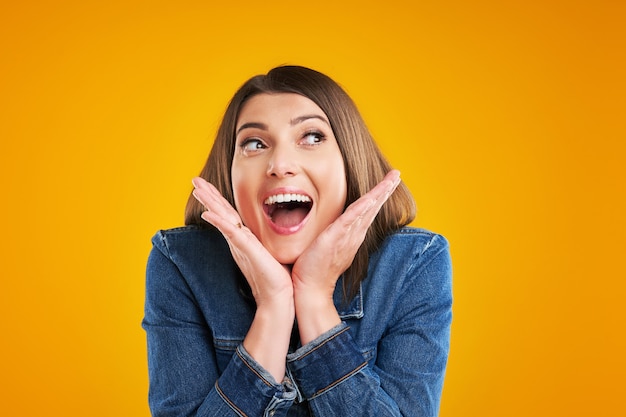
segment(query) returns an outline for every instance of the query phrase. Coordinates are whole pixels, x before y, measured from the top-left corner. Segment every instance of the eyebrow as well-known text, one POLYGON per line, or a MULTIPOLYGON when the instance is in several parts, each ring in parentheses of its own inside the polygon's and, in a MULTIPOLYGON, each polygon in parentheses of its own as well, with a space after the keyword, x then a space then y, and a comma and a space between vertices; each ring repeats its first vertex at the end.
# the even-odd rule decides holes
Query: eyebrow
POLYGON ((327 119, 326 118, 316 114, 307 114, 309 115, 304 115, 291 120, 290 123, 291 126, 298 124, 310 119, 318 119, 329 125, 329 123, 327 119))
POLYGON ((248 122, 250 123, 245 123, 238 128, 236 132, 236 136, 237 135, 243 130, 249 128, 257 128, 263 130, 268 130, 268 126, 266 124, 257 122, 248 122))
MULTIPOLYGON (((304 115, 290 120, 290 125, 294 126, 303 122, 310 119, 318 119, 322 121, 326 124, 330 126, 328 120, 324 117, 320 115, 314 114, 304 115)), ((262 130, 268 130, 268 125, 258 122, 249 122, 241 125, 236 131, 236 136, 243 130, 249 128, 256 128, 262 130)))

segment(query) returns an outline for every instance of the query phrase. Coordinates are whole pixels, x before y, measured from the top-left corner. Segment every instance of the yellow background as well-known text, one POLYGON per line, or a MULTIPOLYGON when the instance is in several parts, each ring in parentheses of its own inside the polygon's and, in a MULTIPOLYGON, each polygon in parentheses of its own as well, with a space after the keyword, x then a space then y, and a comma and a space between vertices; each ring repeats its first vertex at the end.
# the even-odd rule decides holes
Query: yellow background
POLYGON ((235 1, 220 3, 208 1, 3 1, 0 7, 0 219, 2 226, 0 254, 0 414, 14 416, 148 416, 145 337, 141 327, 145 262, 155 230, 180 225, 192 177, 200 171, 228 98, 245 79, 281 63, 308 65, 335 77, 355 99, 379 143, 412 190, 420 208, 416 225, 444 233, 451 242, 454 260, 454 319, 450 359, 440 416, 613 416, 624 412, 626 268, 625 175, 625 1, 384 1, 375 5, 361 1, 235 1))

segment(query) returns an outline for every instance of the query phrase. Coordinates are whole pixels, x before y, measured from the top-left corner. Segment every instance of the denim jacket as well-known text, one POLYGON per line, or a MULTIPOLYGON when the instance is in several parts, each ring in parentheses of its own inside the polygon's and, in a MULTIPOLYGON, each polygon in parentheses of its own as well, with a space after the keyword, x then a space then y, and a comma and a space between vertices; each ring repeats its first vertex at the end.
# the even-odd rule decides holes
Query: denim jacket
POLYGON ((404 228, 386 238, 379 250, 370 256, 368 273, 355 297, 345 303, 340 278, 334 298, 342 323, 304 346, 300 346, 294 329, 294 342, 286 359, 287 375, 283 381, 277 381, 248 354, 242 344, 255 313, 254 302, 221 234, 211 228, 183 227, 159 232, 153 238, 153 248, 148 259, 144 327, 147 333, 150 389, 149 402, 153 416, 247 416, 252 417, 277 416, 437 416, 448 354, 452 299, 450 258, 447 241, 441 236, 421 229, 404 228))

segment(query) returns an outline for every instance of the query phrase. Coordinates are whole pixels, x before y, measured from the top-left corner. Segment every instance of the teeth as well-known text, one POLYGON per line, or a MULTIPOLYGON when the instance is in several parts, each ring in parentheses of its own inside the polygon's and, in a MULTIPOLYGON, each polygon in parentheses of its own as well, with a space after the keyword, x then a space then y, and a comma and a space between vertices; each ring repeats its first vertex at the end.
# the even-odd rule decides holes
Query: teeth
POLYGON ((288 193, 286 194, 279 194, 268 197, 263 204, 270 205, 278 203, 299 202, 310 202, 311 200, 309 196, 298 194, 292 194, 288 193))

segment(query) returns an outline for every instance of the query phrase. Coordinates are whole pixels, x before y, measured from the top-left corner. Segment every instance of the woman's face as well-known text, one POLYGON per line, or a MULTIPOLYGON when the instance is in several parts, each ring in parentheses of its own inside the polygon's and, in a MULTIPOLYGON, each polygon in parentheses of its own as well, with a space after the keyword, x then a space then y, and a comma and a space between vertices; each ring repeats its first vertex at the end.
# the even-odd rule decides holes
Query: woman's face
POLYGON ((342 156, 326 115, 313 101, 301 95, 288 93, 270 94, 263 93, 250 98, 241 109, 236 126, 235 152, 231 170, 232 184, 236 207, 244 223, 281 264, 292 264, 321 232, 342 213, 346 202, 347 188, 345 172, 342 156))

